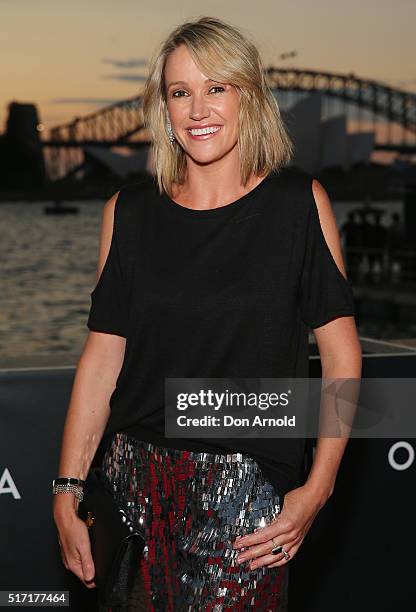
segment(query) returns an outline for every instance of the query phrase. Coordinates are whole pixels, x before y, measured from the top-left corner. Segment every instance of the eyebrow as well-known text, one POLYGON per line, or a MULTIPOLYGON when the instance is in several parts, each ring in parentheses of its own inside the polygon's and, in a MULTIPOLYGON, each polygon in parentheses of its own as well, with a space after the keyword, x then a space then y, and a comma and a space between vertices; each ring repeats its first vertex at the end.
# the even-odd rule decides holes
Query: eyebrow
MULTIPOLYGON (((186 82, 184 81, 174 81, 170 83, 169 83, 167 87, 169 89, 171 86, 180 84, 185 85, 186 85, 186 82)), ((212 80, 214 79, 207 78, 205 81, 205 83, 211 82, 216 83, 220 83, 220 81, 212 80)))

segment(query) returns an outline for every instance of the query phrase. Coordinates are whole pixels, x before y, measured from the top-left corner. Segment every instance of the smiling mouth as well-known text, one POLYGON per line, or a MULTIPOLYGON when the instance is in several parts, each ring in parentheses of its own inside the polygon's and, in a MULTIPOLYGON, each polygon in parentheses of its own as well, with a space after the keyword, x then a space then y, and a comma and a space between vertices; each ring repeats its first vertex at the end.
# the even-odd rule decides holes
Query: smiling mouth
POLYGON ((222 126, 212 126, 214 127, 210 128, 208 132, 196 128, 191 130, 192 129, 186 129, 187 132, 190 137, 195 140, 205 140, 209 139, 213 137, 220 132, 222 126))

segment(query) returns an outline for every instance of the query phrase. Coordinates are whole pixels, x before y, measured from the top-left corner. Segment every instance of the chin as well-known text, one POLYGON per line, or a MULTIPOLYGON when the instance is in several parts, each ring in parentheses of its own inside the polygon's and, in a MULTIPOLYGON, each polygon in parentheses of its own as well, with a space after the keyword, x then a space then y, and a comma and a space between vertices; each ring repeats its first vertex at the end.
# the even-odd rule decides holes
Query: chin
POLYGON ((199 150, 199 154, 195 154, 195 151, 192 151, 184 149, 185 153, 196 163, 204 165, 217 161, 227 155, 233 147, 231 149, 225 148, 221 148, 221 150, 213 151, 206 151, 205 153, 199 150))

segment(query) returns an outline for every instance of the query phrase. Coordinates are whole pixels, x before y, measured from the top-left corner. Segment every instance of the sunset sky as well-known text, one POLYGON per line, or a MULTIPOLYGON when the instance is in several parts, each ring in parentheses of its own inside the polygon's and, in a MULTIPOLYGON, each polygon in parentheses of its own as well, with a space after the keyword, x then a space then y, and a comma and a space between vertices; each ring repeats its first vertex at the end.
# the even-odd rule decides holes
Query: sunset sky
POLYGON ((258 46, 266 65, 324 70, 345 73, 353 72, 358 76, 382 81, 399 88, 416 92, 416 2, 412 0, 351 0, 347 3, 339 0, 277 0, 245 2, 241 0, 179 0, 173 1, 95 0, 0 0, 0 132, 4 131, 8 102, 35 103, 46 129, 89 113, 115 101, 131 97, 140 92, 150 56, 159 42, 179 23, 206 15, 222 18, 240 27, 258 46), (281 60, 280 54, 297 51, 297 57, 281 60))

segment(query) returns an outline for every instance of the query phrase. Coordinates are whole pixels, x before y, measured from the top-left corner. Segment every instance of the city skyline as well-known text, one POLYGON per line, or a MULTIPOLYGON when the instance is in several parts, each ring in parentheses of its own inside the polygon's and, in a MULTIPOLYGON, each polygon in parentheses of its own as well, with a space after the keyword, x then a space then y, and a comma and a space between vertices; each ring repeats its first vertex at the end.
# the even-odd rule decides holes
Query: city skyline
POLYGON ((413 29, 416 18, 416 4, 406 0, 394 3, 390 0, 359 2, 355 0, 346 7, 325 0, 289 2, 263 2, 252 5, 231 0, 225 5, 215 0, 208 5, 198 1, 182 0, 173 4, 156 0, 148 7, 131 0, 125 0, 117 5, 107 0, 87 5, 75 0, 69 5, 51 0, 40 0, 36 2, 0 0, 0 8, 3 30, 0 42, 0 69, 3 75, 3 86, 0 92, 0 132, 4 131, 8 104, 13 101, 36 104, 41 122, 47 130, 56 125, 70 121, 76 116, 83 116, 119 100, 135 96, 140 92, 147 73, 148 61, 162 39, 179 23, 206 15, 222 18, 241 28, 258 46, 265 65, 353 73, 358 77, 376 80, 404 90, 416 92, 416 73, 413 59, 416 51, 413 29))

